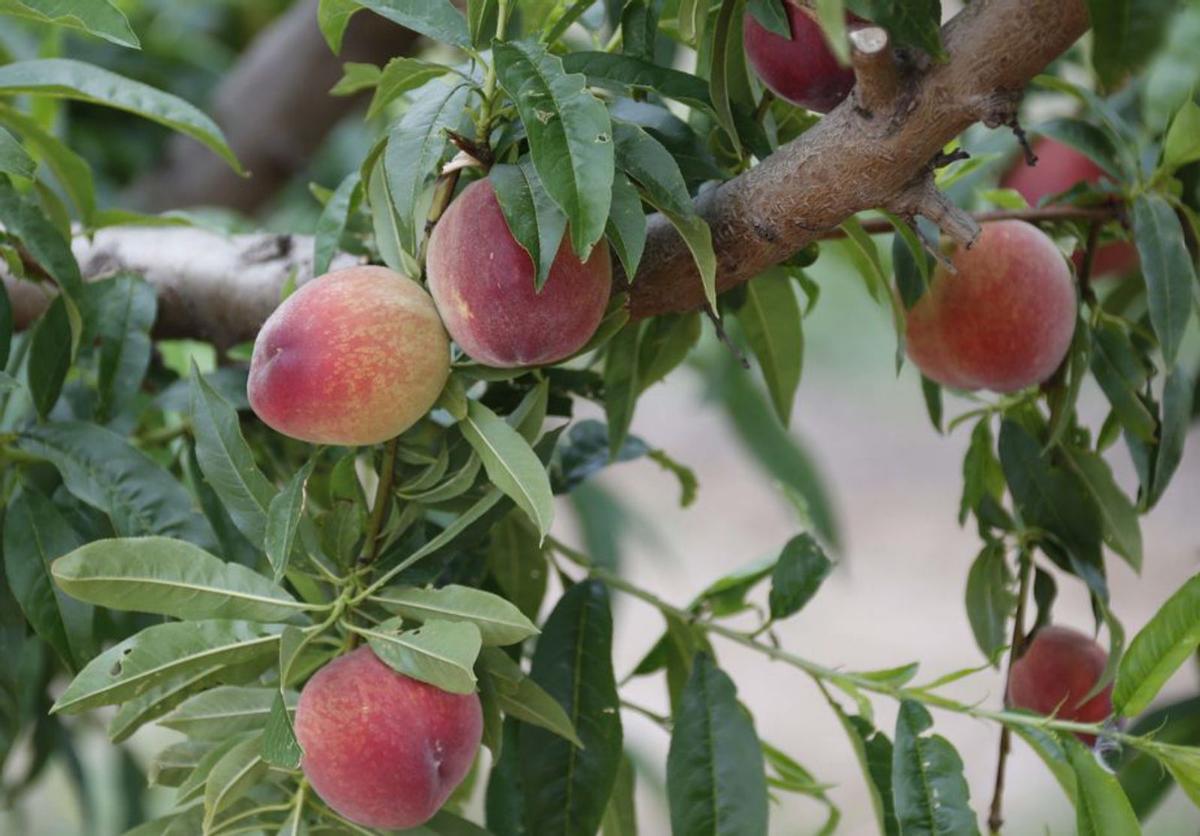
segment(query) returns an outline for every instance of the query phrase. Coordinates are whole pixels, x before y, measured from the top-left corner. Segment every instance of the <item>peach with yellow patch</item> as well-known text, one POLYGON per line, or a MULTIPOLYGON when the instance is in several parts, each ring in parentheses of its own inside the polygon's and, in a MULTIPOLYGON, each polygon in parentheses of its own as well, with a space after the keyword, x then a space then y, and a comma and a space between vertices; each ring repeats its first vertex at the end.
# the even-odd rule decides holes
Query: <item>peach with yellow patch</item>
POLYGON ((265 423, 285 435, 314 443, 346 445, 372 445, 401 434, 426 413, 439 396, 449 374, 449 342, 431 298, 416 282, 383 267, 356 266, 320 276, 298 289, 267 319, 255 342, 247 391, 252 409, 265 423))

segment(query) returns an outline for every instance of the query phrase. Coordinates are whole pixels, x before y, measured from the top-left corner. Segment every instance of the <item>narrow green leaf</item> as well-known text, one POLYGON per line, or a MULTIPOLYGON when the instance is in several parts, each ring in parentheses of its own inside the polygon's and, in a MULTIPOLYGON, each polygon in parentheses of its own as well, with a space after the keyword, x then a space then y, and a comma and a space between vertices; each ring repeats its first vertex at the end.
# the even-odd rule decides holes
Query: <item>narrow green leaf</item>
POLYGON ((1133 209, 1134 233, 1147 287, 1150 318, 1169 369, 1173 364, 1191 313, 1190 294, 1197 277, 1184 240, 1182 227, 1169 203, 1160 195, 1146 194, 1135 199, 1133 209))
POLYGON ((99 342, 97 387, 99 394, 96 419, 102 423, 114 416, 133 399, 141 388, 151 357, 150 332, 157 314, 157 297, 153 288, 138 276, 123 273, 108 279, 86 284, 79 300, 88 331, 94 331, 99 342))
POLYGON ((612 128, 607 109, 586 89, 584 76, 565 72, 561 59, 546 51, 543 46, 526 42, 497 43, 493 52, 498 81, 514 102, 528 136, 532 161, 547 191, 568 217, 573 251, 582 260, 588 259, 594 245, 602 238, 611 203, 614 166, 612 128))
POLYGON ((614 788, 601 825, 601 836, 637 836, 638 831, 635 804, 635 783, 636 775, 632 760, 625 754, 621 759, 614 788))
POLYGON ((637 57, 598 51, 578 51, 563 56, 563 67, 567 73, 584 73, 589 85, 613 89, 628 94, 634 91, 646 91, 696 107, 712 109, 712 102, 708 88, 703 79, 691 74, 659 65, 637 57))
POLYGON ((1166 136, 1163 149, 1163 164, 1170 171, 1200 159, 1200 107, 1194 101, 1188 100, 1181 107, 1174 117, 1166 136))
POLYGON ((963 763, 951 743, 939 734, 924 735, 932 726, 932 718, 922 704, 905 699, 901 704, 896 728, 892 767, 893 794, 900 832, 906 834, 979 834, 977 820, 969 805, 969 789, 963 775, 963 763))
POLYGON ((646 219, 639 194, 624 172, 616 172, 613 182, 613 194, 609 217, 606 227, 606 235, 624 270, 626 278, 630 283, 634 280, 644 249, 646 238, 646 219))
POLYGON ((36 634, 54 648, 69 670, 77 670, 95 654, 98 648, 94 628, 95 613, 91 606, 74 600, 57 590, 51 580, 51 562, 82 544, 83 540, 50 500, 31 488, 25 487, 11 499, 5 513, 3 531, 4 570, 9 589, 36 634))
POLYGON ((37 165, 34 160, 12 134, 0 127, 0 174, 9 174, 31 179, 35 176, 37 165))
POLYGON ((276 491, 254 462, 253 454, 242 433, 237 411, 199 374, 198 368, 193 361, 191 372, 192 401, 191 408, 198 463, 208 483, 217 494, 239 530, 254 544, 263 543, 269 507, 276 491))
POLYGON ((1147 379, 1147 372, 1130 338, 1120 326, 1106 321, 1094 330, 1092 343, 1093 347, 1090 366, 1094 376, 1114 410, 1123 427, 1145 442, 1152 443, 1157 432, 1156 418, 1147 408, 1140 395, 1147 379))
POLYGON ((140 44, 125 15, 111 0, 0 0, 0 13, 85 32, 121 46, 137 49, 140 44))
POLYGON ((1159 609, 1144 627, 1134 636, 1121 660, 1113 692, 1114 711, 1119 715, 1128 717, 1138 714, 1147 707, 1173 673, 1195 652, 1200 642, 1200 575, 1196 575, 1183 584, 1159 609))
POLYGON ((489 173, 497 199, 511 233, 518 243, 529 255, 535 267, 535 288, 539 290, 543 287, 558 252, 566 228, 567 218, 546 192, 531 162, 527 158, 518 165, 495 165, 489 173))
POLYGON ((470 42, 466 19, 448 0, 355 0, 355 4, 366 8, 399 25, 435 40, 461 47, 469 46, 470 42))
POLYGON ((549 572, 545 553, 539 545, 539 536, 522 513, 514 512, 507 515, 492 528, 487 554, 488 568, 504 596, 528 619, 536 619, 545 595, 549 572))
POLYGON ((1092 497, 1099 510, 1104 543, 1124 558, 1135 571, 1140 571, 1142 566, 1142 538, 1137 511, 1133 503, 1117 485, 1107 462, 1098 454, 1072 447, 1063 447, 1064 459, 1079 477, 1081 483, 1092 497))
POLYGON ((1016 604, 1016 596, 1012 589, 1013 578, 1006 560, 1004 545, 1001 541, 991 541, 979 552, 968 573, 965 600, 968 619, 977 645, 985 657, 995 665, 999 665, 999 652, 1008 644, 1007 623, 1016 604))
POLYGON ((219 127, 205 114, 186 101, 142 83, 121 76, 94 65, 69 59, 49 58, 16 62, 0 67, 0 94, 26 93, 72 99, 110 107, 136 114, 193 138, 212 150, 240 174, 244 172, 219 127))
POLYGON ((148 773, 148 779, 150 786, 170 787, 179 785, 195 768, 203 757, 212 748, 212 744, 208 742, 186 740, 169 745, 153 757, 148 773))
POLYGON ((444 65, 412 57, 398 56, 389 60, 379 76, 375 92, 368 107, 366 118, 369 120, 381 114, 387 105, 409 91, 417 89, 433 79, 450 72, 451 68, 444 65))
POLYGON ((355 203, 355 197, 362 187, 359 172, 351 172, 339 184, 324 206, 316 224, 314 238, 313 275, 319 276, 327 272, 333 256, 338 252, 340 240, 345 230, 349 216, 355 203))
POLYGON ((530 831, 592 836, 601 824, 616 778, 622 751, 622 732, 618 698, 612 666, 612 625, 607 588, 595 581, 584 581, 568 589, 544 625, 533 659, 531 677, 563 707, 582 744, 582 748, 548 730, 529 725, 522 726, 519 737, 525 822, 530 831))
POLYGON ((128 738, 142 726, 162 716, 193 694, 211 686, 229 672, 221 665, 214 665, 198 670, 188 676, 168 681, 154 687, 122 705, 108 725, 107 733, 111 742, 118 743, 128 738))
POLYGON ((1152 473, 1148 494, 1144 499, 1147 507, 1153 506, 1162 497, 1181 460, 1188 430, 1192 422, 1193 402, 1193 385, 1189 377, 1182 368, 1176 368, 1168 374, 1164 382, 1162 400, 1162 418, 1159 442, 1155 449, 1152 473))
POLYGON ((737 110, 747 111, 754 107, 753 90, 749 82, 743 44, 743 0, 723 0, 714 19, 709 46, 709 89, 717 122, 725 130, 737 155, 742 155, 743 142, 738 130, 737 110))
POLYGON ((537 629, 514 604, 492 593, 469 587, 452 584, 439 588, 390 587, 370 599, 388 610, 408 619, 423 622, 436 619, 472 623, 479 629, 484 645, 507 645, 519 642, 538 633, 537 629))
POLYGON ((788 15, 785 8, 786 0, 747 0, 747 10, 755 19, 758 23, 768 30, 787 39, 791 40, 791 29, 788 15))
POLYGON ((1063 739, 1068 760, 1075 774, 1077 791, 1076 812, 1077 833, 1081 836, 1133 836, 1141 833, 1141 829, 1125 794, 1114 775, 1103 766, 1094 754, 1074 739, 1063 739))
POLYGON ((255 621, 281 621, 309 608, 280 587, 252 570, 238 564, 224 562, 190 543, 162 537, 95 540, 54 561, 52 574, 60 588, 77 599, 113 609, 155 613, 186 619, 234 618, 255 621))
POLYGON ((261 781, 269 766, 260 753, 262 742, 255 737, 234 746, 214 764, 205 782, 204 797, 205 818, 204 831, 210 830, 217 814, 243 796, 261 781))
POLYGON ((941 0, 845 0, 845 7, 886 30, 898 45, 916 47, 923 50, 936 59, 942 59, 946 57, 941 41, 941 0))
POLYGON ((772 572, 771 587, 769 602, 771 618, 776 620, 786 618, 802 609, 814 595, 832 570, 832 564, 815 538, 806 532, 795 537, 785 545, 772 572))
POLYGON ((554 515, 553 498, 545 468, 525 439, 482 403, 472 400, 469 405, 468 414, 459 425, 465 438, 480 456, 489 479, 494 485, 515 501, 536 525, 542 538, 549 531, 554 515))
POLYGON ((78 330, 72 323, 71 312, 74 306, 69 297, 59 294, 53 301, 34 327, 30 343, 28 363, 28 387, 39 417, 46 419, 57 402, 73 359, 73 346, 78 345, 78 330))
POLYGON ((264 550, 273 569, 273 581, 278 584, 287 570, 299 528, 303 520, 306 498, 305 487, 317 459, 312 458, 296 473, 284 488, 270 500, 267 511, 264 534, 264 550))
POLYGON ((473 623, 430 619, 417 629, 403 630, 401 618, 391 618, 372 629, 355 629, 367 639, 372 649, 381 660, 400 673, 454 693, 473 694, 477 685, 473 667, 481 646, 480 630, 473 623))
POLYGON ((480 666, 489 673, 499 708, 507 715, 528 724, 547 730, 579 747, 584 746, 576 733, 573 723, 560 703, 525 673, 515 661, 505 653, 494 648, 483 648, 480 657, 480 666))
POLYGON ((641 323, 631 323, 622 328, 609 342, 605 357, 604 377, 605 391, 605 413, 607 421, 609 452, 609 460, 616 460, 627 438, 640 389, 637 377, 641 323))
POLYGON ((744 303, 736 309, 735 314, 761 369, 776 412, 784 426, 788 425, 801 376, 804 348, 801 313, 790 276, 782 269, 772 268, 751 280, 745 287, 744 303))
POLYGON ((193 509, 192 500, 181 483, 118 435, 98 426, 72 422, 63 422, 25 429, 18 438, 18 447, 28 453, 47 460, 58 469, 68 490, 78 498, 108 515, 119 536, 160 535, 175 537, 206 547, 214 542, 214 536, 206 521, 193 509))
MULTIPOLYGON (((264 728, 270 716, 279 689, 270 688, 231 686, 220 686, 193 695, 160 720, 159 725, 182 733, 196 740, 220 740, 243 731, 251 731, 264 728)), ((286 701, 289 709, 294 709, 298 696, 293 692, 288 692, 286 701)))
POLYGON ((301 760, 302 750, 294 732, 287 705, 281 692, 276 691, 265 729, 261 740, 260 753, 263 760, 269 765, 290 770, 298 768, 301 760))
POLYGON ((735 836, 767 832, 768 796, 762 751, 751 718, 738 701, 734 683, 705 652, 696 655, 676 716, 667 763, 667 787, 673 833, 706 834, 735 836))
POLYGON ((74 713, 98 706, 122 702, 142 694, 158 683, 189 674, 215 664, 234 665, 274 655, 280 638, 276 633, 263 633, 260 626, 238 621, 213 620, 196 622, 171 622, 152 626, 119 643, 96 657, 73 679, 52 708, 54 712, 74 713))
POLYGON ((423 88, 389 133, 386 149, 382 160, 391 204, 394 209, 400 246, 410 255, 415 256, 423 239, 430 201, 429 187, 438 175, 441 163, 450 145, 445 131, 462 129, 469 88, 459 81, 434 81, 423 88))
POLYGON ((1091 52, 1093 66, 1104 88, 1115 88, 1132 72, 1138 69, 1155 51, 1161 41, 1166 22, 1177 6, 1169 0, 1087 0, 1092 23, 1093 41, 1091 52))
POLYGON ((4 124, 21 135, 27 148, 44 162, 53 173, 64 193, 74 205, 85 225, 93 223, 96 209, 95 190, 90 165, 58 138, 41 126, 37 120, 11 107, 0 103, 0 124, 4 124))

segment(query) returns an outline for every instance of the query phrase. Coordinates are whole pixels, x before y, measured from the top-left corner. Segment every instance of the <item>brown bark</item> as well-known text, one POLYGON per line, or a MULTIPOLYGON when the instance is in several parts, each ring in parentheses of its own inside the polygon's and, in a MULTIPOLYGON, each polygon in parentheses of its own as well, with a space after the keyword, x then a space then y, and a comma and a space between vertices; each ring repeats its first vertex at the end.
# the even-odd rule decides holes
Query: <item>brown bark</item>
MULTIPOLYGON (((697 199, 697 209, 711 226, 718 260, 717 286, 721 292, 745 281, 818 238, 828 237, 844 219, 864 209, 879 208, 928 217, 959 241, 970 241, 976 229, 974 219, 949 204, 931 185, 930 164, 946 144, 977 120, 996 127, 1010 122, 1023 86, 1086 31, 1088 20, 1084 0, 975 0, 942 29, 949 60, 924 70, 908 68, 891 103, 866 112, 851 97, 803 135, 751 169, 697 199)), ((215 239, 204 241, 202 252, 214 254, 205 270, 196 271, 194 244, 184 242, 189 230, 106 230, 94 245, 76 242, 87 276, 97 275, 94 265, 140 269, 137 262, 121 262, 123 236, 137 236, 146 278, 160 289, 160 316, 168 334, 204 337, 225 346, 251 338, 279 297, 279 290, 294 265, 286 258, 258 262, 254 270, 246 270, 236 255, 243 247, 269 246, 278 236, 263 236, 222 245, 215 239), (105 245, 108 257, 88 262, 86 254, 105 245), (236 256, 215 256, 220 249, 233 250, 236 256)), ((664 217, 649 217, 647 248, 629 294, 634 318, 697 308, 703 304, 702 288, 689 251, 664 217)), ((312 240, 288 236, 289 251, 309 256, 312 240)), ((308 277, 301 265, 298 280, 308 277)))
POLYGON ((216 89, 210 111, 225 133, 230 146, 252 176, 241 178, 210 150, 188 137, 176 136, 170 141, 166 163, 137 182, 127 195, 127 201, 141 210, 154 212, 203 205, 223 206, 251 214, 307 165, 333 126, 363 100, 359 97, 335 97, 327 94, 341 76, 344 60, 382 64, 391 57, 411 51, 417 35, 374 14, 356 14, 347 31, 341 56, 333 55, 317 27, 318 0, 301 0, 259 35, 216 89))

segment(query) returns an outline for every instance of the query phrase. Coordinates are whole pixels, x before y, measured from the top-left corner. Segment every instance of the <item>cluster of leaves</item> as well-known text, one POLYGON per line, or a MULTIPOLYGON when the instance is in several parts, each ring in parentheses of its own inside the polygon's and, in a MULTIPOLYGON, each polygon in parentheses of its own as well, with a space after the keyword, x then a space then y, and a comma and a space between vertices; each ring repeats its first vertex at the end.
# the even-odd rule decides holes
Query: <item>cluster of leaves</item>
MULTIPOLYGON (((815 116, 761 93, 741 54, 743 11, 779 27, 779 0, 581 2, 470 0, 463 14, 445 0, 321 0, 318 23, 336 52, 351 16, 367 9, 441 42, 449 59, 397 57, 383 67, 349 63, 336 93, 374 90, 367 114, 385 127, 363 164, 323 198, 313 257, 320 273, 339 249, 362 254, 419 279, 429 222, 468 178, 489 176, 514 237, 529 253, 541 283, 564 237, 579 256, 606 245, 635 282, 651 210, 673 225, 692 252, 712 310, 756 359, 768 398, 737 368, 711 381, 736 430, 812 526, 770 557, 716 581, 686 607, 674 608, 551 537, 556 495, 572 494, 609 463, 648 457, 679 479, 684 505, 697 489, 689 470, 628 432, 639 395, 684 362, 701 335, 696 311, 631 322, 619 296, 590 344, 556 368, 493 370, 459 359, 437 410, 385 449, 312 448, 274 435, 246 413, 244 346, 217 369, 205 347, 151 340, 156 296, 137 275, 84 283, 69 246, 74 221, 86 232, 109 224, 179 222, 98 208, 89 166, 52 132, 54 100, 66 98, 133 112, 197 139, 238 167, 215 124, 182 100, 81 62, 48 57, 0 65, 0 252, 13 275, 54 281, 55 299, 31 330, 13 335, 10 299, 0 292, 0 432, 5 566, 0 637, 10 663, 0 675, 0 756, 29 728, 37 756, 8 794, 27 786, 54 751, 73 757, 67 714, 116 705, 107 734, 118 745, 150 721, 185 734, 150 765, 151 782, 176 789, 177 809, 131 833, 358 832, 306 789, 290 720, 298 687, 328 660, 363 640, 392 668, 452 692, 480 692, 492 765, 485 797, 488 831, 634 834, 634 762, 624 751, 618 678, 612 667, 611 590, 636 595, 661 610, 667 626, 631 675, 663 675, 670 701, 667 794, 676 833, 765 833, 771 790, 805 795, 828 807, 827 833, 841 816, 822 783, 781 749, 761 740, 710 640, 713 634, 799 667, 813 676, 857 751, 883 832, 975 832, 961 760, 923 704, 1005 722, 1038 751, 1077 807, 1082 832, 1133 832, 1170 777, 1200 799, 1194 700, 1145 718, 1137 733, 1105 732, 1130 748, 1126 797, 1111 774, 1068 734, 1072 724, 956 704, 937 691, 973 669, 913 687, 917 665, 859 673, 822 668, 758 638, 811 600, 833 567, 823 547, 836 544, 836 524, 809 462, 785 431, 801 376, 804 321, 820 295, 805 269, 819 254, 815 247, 717 299, 712 235, 692 206, 702 185, 738 174, 814 124, 815 116), (892 737, 875 727, 872 694, 902 700, 892 737), (580 400, 600 404, 607 420, 563 424, 580 400), (692 53, 696 72, 674 70, 675 58, 692 53), (749 633, 728 626, 728 618, 758 619, 749 633)), ((961 519, 975 518, 985 546, 967 575, 968 615, 983 654, 996 661, 1027 590, 1049 620, 1057 576, 1082 580, 1110 634, 1117 714, 1138 715, 1200 643, 1200 580, 1187 583, 1123 650, 1123 630, 1108 605, 1104 549, 1141 568, 1138 516, 1159 500, 1179 462, 1196 387, 1179 358, 1197 289, 1188 239, 1200 237, 1196 189, 1200 111, 1186 92, 1159 129, 1136 118, 1137 96, 1110 100, 1046 75, 1041 90, 1078 99, 1084 117, 1035 126, 1095 158, 1116 184, 1103 194, 1081 187, 1056 200, 1127 203, 1143 274, 1109 290, 1087 284, 1074 345, 1065 367, 1043 389, 980 405, 949 423, 975 422, 965 464, 961 519), (1089 371, 1113 407, 1094 439, 1074 409, 1089 371), (1121 492, 1103 455, 1123 435, 1138 470, 1137 499, 1121 492)), ((847 249, 873 296, 897 315, 920 295, 931 269, 915 232, 897 219, 892 255, 900 301, 890 292, 885 255, 857 219, 846 221, 847 249)), ((113 4, 0 0, 1 8, 133 46, 133 34, 113 4)), ((887 27, 899 43, 941 59, 938 2, 848 2, 846 6, 887 27)), ((1109 86, 1150 54, 1107 48, 1131 34, 1105 26, 1095 32, 1094 65, 1109 86)), ((484 832, 458 815, 475 782, 474 772, 426 832, 484 832)), ((1066 245, 1127 235, 1117 221, 1093 234, 1069 222, 1051 229, 1066 245)), ((947 189, 985 173, 979 156, 942 173, 947 189)), ((1161 3, 1092 3, 1138 10, 1138 26, 1162 25, 1161 3)), ((842 2, 816 4, 833 42, 841 45, 842 2)), ((979 205, 1013 206, 1013 193, 973 190, 979 205)), ((924 382, 931 417, 942 426, 942 392, 924 382)))

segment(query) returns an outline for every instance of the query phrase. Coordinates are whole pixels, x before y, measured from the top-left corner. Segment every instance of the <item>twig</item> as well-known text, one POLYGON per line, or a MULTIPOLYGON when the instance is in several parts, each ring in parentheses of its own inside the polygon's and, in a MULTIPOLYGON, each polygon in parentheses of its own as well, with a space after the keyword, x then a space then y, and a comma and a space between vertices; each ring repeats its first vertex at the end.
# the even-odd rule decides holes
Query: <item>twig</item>
POLYGON ((363 552, 359 559, 359 564, 363 566, 370 564, 377 556, 379 548, 379 534, 390 505, 391 493, 399 436, 389 440, 386 446, 374 503, 368 522, 363 552))
MULTIPOLYGON (((1018 659, 1023 651, 1025 640, 1024 623, 1026 602, 1033 565, 1028 552, 1022 551, 1019 560, 1020 577, 1018 599, 1014 617, 1013 629, 1008 668, 1010 676, 1013 662, 1018 659)), ((1006 725, 1001 732, 993 796, 989 810, 988 824, 991 834, 998 834, 1003 824, 1002 808, 1005 779, 1006 762, 1011 749, 1011 731, 1006 725)), ((1008 703, 1008 686, 1006 680, 1005 693, 1005 703, 1008 703)))
MULTIPOLYGON (((1018 219, 1033 223, 1083 220, 1103 222, 1120 218, 1120 205, 1092 207, 1052 206, 1014 210, 994 210, 974 213, 970 216, 980 224, 996 221, 1018 219)), ((889 233, 894 229, 887 219, 880 218, 862 221, 861 225, 864 231, 872 235, 889 233)), ((847 233, 839 226, 822 232, 818 237, 822 240, 833 240, 847 237, 847 233)))
POLYGON ((1020 124, 1015 114, 1007 124, 1019 142, 1024 154, 1026 165, 1031 166, 1035 166, 1039 159, 1033 151, 1028 139, 1025 131, 1020 124))
POLYGON ((854 91, 855 103, 859 111, 868 117, 894 104, 900 91, 900 79, 887 31, 882 28, 871 26, 854 30, 848 35, 851 46, 851 60, 856 79, 854 91))
POLYGON ((732 341, 724 327, 720 319, 716 314, 711 305, 705 305, 704 312, 712 323, 719 341, 726 346, 743 369, 749 370, 751 367, 747 358, 732 341))

